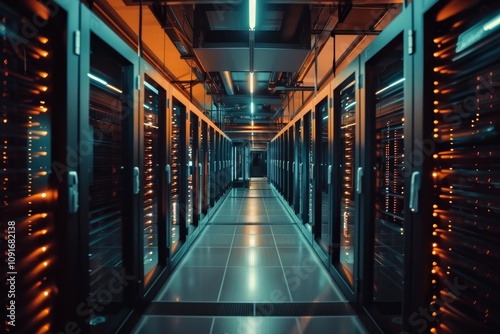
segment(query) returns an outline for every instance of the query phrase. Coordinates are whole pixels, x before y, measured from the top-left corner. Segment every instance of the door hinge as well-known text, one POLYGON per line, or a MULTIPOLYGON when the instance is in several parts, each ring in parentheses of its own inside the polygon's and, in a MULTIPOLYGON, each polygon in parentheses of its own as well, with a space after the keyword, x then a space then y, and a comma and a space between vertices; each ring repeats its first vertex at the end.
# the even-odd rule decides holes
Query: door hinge
POLYGON ((411 55, 414 53, 414 30, 410 30, 412 29, 408 30, 408 54, 411 55))

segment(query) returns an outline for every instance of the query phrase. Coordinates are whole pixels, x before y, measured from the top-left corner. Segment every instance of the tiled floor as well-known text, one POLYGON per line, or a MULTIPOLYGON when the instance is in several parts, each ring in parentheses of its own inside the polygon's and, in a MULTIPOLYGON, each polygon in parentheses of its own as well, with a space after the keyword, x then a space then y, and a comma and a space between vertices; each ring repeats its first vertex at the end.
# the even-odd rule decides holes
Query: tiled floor
POLYGON ((289 216, 287 212, 264 179, 252 181, 249 188, 233 189, 202 234, 171 276, 141 320, 134 333, 220 333, 224 334, 257 333, 332 333, 332 328, 336 328, 335 333, 366 333, 356 316, 289 216), (309 316, 312 303, 319 303, 340 311, 337 315, 327 312, 328 316, 309 316), (210 312, 211 307, 216 308, 227 305, 227 311, 210 312), (239 306, 248 307, 247 311, 233 311, 239 306), (187 311, 178 311, 186 305, 187 311))

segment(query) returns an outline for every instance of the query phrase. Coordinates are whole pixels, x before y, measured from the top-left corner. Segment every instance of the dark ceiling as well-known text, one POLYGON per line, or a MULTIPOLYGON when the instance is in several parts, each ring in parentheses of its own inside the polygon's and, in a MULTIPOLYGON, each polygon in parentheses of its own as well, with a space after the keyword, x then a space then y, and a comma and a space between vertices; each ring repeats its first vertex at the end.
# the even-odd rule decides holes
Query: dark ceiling
MULTIPOLYGON (((357 45, 365 35, 378 35, 377 24, 391 10, 399 11, 401 0, 306 1, 302 0, 257 0, 256 30, 249 30, 248 0, 227 0, 147 1, 142 2, 148 6, 165 32, 176 47, 181 57, 189 62, 198 83, 203 83, 208 94, 212 96, 214 103, 213 109, 209 113, 215 122, 234 140, 249 140, 251 133, 257 132, 261 148, 283 127, 283 115, 288 98, 296 92, 314 90, 314 86, 304 85, 303 79, 311 70, 317 55, 332 36, 356 35, 352 46, 343 47, 345 53, 357 45), (254 94, 250 93, 249 74, 254 71, 254 94), (254 101, 254 113, 250 109, 251 101, 254 101), (316 40, 317 50, 313 49, 316 40)), ((136 7, 140 0, 124 0, 125 4, 136 7)), ((188 90, 189 86, 186 82, 176 82, 183 89, 188 90)), ((315 78, 316 83, 323 78, 315 78)))

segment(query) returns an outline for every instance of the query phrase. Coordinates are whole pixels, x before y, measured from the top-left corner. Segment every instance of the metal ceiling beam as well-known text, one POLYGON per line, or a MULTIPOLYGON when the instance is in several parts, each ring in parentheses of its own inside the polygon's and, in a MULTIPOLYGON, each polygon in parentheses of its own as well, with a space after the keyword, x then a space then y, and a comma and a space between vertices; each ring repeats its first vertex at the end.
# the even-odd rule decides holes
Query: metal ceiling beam
POLYGON ((374 31, 370 30, 332 30, 331 32, 331 36, 333 37, 336 35, 378 35, 383 31, 379 30, 374 31))
MULTIPOLYGON (((197 5, 195 4, 204 5, 240 5, 244 0, 143 0, 144 5, 158 4, 175 5, 197 5)), ((298 4, 321 5, 332 5, 332 1, 322 0, 263 0, 268 4, 281 4, 285 5, 290 4, 298 4)), ((378 4, 399 4, 403 3, 403 0, 352 0, 353 5, 378 4)), ((126 5, 139 5, 140 0, 123 0, 126 5)))

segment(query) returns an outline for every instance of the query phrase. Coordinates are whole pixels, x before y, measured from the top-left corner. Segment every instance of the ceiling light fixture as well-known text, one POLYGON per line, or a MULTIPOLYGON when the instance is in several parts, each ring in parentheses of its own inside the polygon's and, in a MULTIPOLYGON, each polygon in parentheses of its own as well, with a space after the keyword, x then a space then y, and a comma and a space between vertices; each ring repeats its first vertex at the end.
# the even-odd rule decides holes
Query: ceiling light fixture
POLYGON ((250 93, 253 94, 254 92, 254 72, 250 72, 249 79, 250 93))
POLYGON ((256 25, 256 0, 249 0, 249 24, 250 30, 254 30, 256 25))

